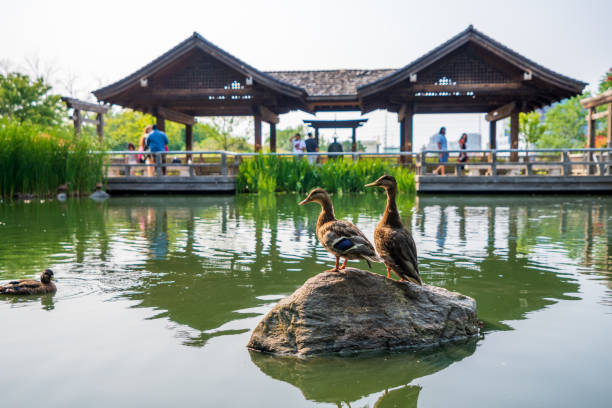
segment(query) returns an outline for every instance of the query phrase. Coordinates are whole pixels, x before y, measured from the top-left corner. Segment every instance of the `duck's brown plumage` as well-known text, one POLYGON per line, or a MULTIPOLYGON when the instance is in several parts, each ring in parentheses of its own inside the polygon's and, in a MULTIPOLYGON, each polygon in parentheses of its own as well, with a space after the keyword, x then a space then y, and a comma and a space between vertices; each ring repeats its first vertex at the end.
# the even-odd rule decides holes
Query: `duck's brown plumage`
POLYGON ((331 199, 325 190, 316 187, 300 205, 310 202, 318 202, 321 206, 321 212, 318 218, 316 228, 316 234, 318 239, 325 248, 336 257, 336 262, 335 271, 345 268, 348 259, 364 259, 371 268, 371 262, 378 262, 382 260, 377 256, 373 246, 361 231, 352 223, 348 221, 336 219, 331 199), (340 268, 339 263, 340 257, 345 258, 344 264, 340 268))
POLYGON ((389 278, 391 270, 395 273, 403 280, 408 280, 420 285, 423 283, 418 270, 417 251, 415 243, 413 238, 409 231, 403 226, 396 203, 397 185, 395 177, 386 175, 367 185, 386 188, 387 200, 385 211, 381 220, 377 225, 374 232, 374 241, 378 252, 387 267, 389 278))
POLYGON ((53 293, 57 290, 55 284, 52 282, 53 272, 47 268, 40 276, 40 281, 28 279, 13 281, 3 285, 0 285, 0 295, 33 295, 53 293))

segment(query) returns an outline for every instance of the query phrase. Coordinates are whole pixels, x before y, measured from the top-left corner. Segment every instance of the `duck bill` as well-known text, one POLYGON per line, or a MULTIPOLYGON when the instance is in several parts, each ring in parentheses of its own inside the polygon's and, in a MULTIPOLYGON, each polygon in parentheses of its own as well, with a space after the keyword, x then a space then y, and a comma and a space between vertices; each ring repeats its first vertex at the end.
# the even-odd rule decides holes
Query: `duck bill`
POLYGON ((364 186, 366 187, 376 187, 379 185, 375 182, 371 182, 373 183, 369 183, 364 186))
POLYGON ((307 198, 298 203, 298 205, 303 205, 309 202, 307 198))

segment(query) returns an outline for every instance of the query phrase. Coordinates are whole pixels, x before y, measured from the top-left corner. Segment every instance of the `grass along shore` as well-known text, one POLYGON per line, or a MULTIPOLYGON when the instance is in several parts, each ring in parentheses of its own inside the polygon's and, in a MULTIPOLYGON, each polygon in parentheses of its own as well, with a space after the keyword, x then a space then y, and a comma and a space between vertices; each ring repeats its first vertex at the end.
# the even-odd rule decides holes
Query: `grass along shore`
POLYGON ((2 118, 0 122, 0 188, 0 199, 11 199, 16 196, 24 196, 35 195, 41 197, 55 195, 59 185, 67 183, 69 194, 78 195, 93 191, 96 183, 102 180, 103 158, 101 154, 93 154, 99 147, 96 139, 82 135, 76 140, 71 129, 64 127, 49 127, 2 118))
POLYGON ((316 187, 321 187, 330 193, 343 192, 358 192, 376 189, 366 189, 364 185, 373 181, 385 174, 393 175, 397 181, 399 190, 406 193, 416 193, 414 173, 409 170, 378 159, 353 161, 344 159, 330 160, 323 164, 311 165, 304 159, 260 155, 245 160, 241 163, 236 181, 236 191, 250 193, 289 192, 306 192, 316 187))

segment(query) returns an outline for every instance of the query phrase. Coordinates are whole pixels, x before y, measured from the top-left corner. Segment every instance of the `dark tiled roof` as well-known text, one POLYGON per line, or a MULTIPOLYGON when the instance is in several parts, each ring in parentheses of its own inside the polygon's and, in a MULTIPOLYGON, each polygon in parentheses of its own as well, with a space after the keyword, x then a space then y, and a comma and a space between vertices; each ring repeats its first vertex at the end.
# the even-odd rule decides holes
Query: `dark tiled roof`
POLYGON ((293 71, 267 71, 265 73, 281 81, 306 90, 308 96, 357 96, 357 87, 367 84, 390 74, 397 69, 377 69, 373 70, 353 69, 340 69, 338 70, 293 71))

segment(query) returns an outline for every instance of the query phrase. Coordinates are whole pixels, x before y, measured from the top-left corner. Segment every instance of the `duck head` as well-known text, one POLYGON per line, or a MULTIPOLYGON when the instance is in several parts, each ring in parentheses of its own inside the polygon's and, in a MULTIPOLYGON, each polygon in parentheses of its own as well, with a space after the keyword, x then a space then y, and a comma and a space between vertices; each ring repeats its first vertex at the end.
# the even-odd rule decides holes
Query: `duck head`
POLYGON ((394 177, 390 175, 384 175, 380 177, 380 178, 373 182, 365 185, 365 187, 381 187, 386 189, 387 190, 392 189, 396 189, 397 187, 397 183, 394 177))
POLYGON ((53 278, 54 274, 52 270, 48 269, 46 269, 46 270, 42 272, 40 278, 42 283, 46 284, 50 283, 53 278))
POLYGON ((322 205, 331 201, 329 195, 324 189, 320 188, 314 188, 308 195, 305 199, 297 204, 302 205, 312 202, 316 202, 322 205))

